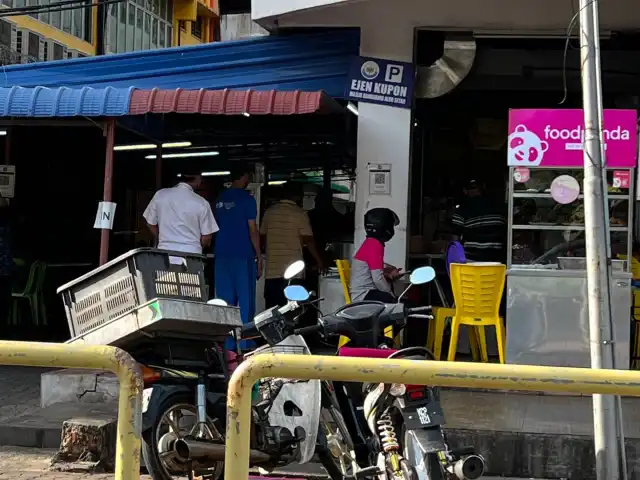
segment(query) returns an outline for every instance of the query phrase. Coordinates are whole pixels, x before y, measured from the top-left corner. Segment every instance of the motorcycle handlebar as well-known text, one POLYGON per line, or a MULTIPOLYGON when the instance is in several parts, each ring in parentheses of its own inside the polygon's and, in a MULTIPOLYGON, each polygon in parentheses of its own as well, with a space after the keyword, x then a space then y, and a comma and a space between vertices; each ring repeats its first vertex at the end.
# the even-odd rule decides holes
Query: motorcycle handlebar
POLYGON ((323 329, 323 325, 318 323, 318 324, 300 328, 294 330, 294 334, 297 335, 304 335, 317 332, 322 330, 323 329))

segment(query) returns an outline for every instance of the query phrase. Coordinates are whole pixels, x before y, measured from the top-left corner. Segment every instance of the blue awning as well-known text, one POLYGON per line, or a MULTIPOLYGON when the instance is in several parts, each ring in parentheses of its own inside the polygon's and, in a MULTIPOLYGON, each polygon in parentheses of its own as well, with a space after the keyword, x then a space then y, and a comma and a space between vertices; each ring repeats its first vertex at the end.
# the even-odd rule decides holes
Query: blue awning
POLYGON ((234 89, 324 91, 332 97, 343 97, 351 58, 359 52, 359 31, 351 29, 334 30, 309 34, 260 37, 247 40, 211 43, 196 46, 172 48, 69 60, 7 66, 0 77, 0 87, 86 87, 101 88, 108 87, 149 89, 153 88, 170 89, 234 89))
POLYGON ((87 87, 73 89, 66 87, 52 89, 40 86, 34 88, 16 87, 0 88, 0 117, 37 117, 106 116, 110 117, 128 115, 131 97, 134 88, 116 88, 110 87, 98 89, 87 87))

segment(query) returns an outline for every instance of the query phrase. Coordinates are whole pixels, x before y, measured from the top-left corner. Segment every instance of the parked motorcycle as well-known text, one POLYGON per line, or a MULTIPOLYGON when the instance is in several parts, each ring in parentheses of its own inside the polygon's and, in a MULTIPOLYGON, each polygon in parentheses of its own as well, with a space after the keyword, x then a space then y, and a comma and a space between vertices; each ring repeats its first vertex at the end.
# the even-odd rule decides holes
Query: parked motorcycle
MULTIPOLYGON (((445 418, 440 404, 439 389, 427 386, 395 384, 366 384, 333 382, 324 385, 324 399, 323 422, 327 427, 327 446, 333 465, 338 464, 343 479, 413 480, 442 480, 446 479, 475 480, 484 474, 484 460, 472 447, 454 450, 448 447, 443 429, 445 418)), ((326 337, 336 335, 347 337, 351 342, 339 350, 340 356, 386 358, 403 358, 419 361, 434 360, 432 353, 424 347, 414 347, 397 350, 389 348, 389 339, 382 336, 386 327, 393 326, 394 332, 399 332, 407 325, 407 319, 411 317, 429 320, 431 316, 422 312, 429 311, 430 307, 409 308, 401 303, 391 304, 369 301, 364 301, 346 305, 333 314, 322 317, 316 325, 296 330, 297 335, 319 332, 326 337)), ((436 273, 429 267, 421 267, 411 274, 411 285, 423 284, 432 281, 436 273)), ((330 461, 325 457, 321 457, 323 463, 330 461)))
MULTIPOLYGON (((229 377, 239 358, 232 353, 225 359, 226 352, 217 345, 206 350, 211 361, 197 373, 181 372, 165 369, 146 369, 143 411, 143 457, 148 470, 154 480, 168 480, 182 476, 203 476, 209 480, 217 480, 223 477, 225 448, 223 435, 226 416, 226 390, 229 377)), ((261 380, 254 390, 250 463, 266 472, 291 463, 305 463, 311 461, 317 451, 328 467, 333 480, 345 480, 327 453, 325 436, 319 427, 323 388, 318 380, 298 381, 277 378, 261 380)), ((256 316, 253 322, 244 326, 238 338, 248 339, 261 337, 267 344, 246 356, 269 352, 296 354, 310 354, 304 337, 294 334, 298 317, 303 313, 305 306, 313 304, 307 291, 301 286, 287 286, 285 295, 289 301, 286 305, 269 309, 256 316)), ((285 273, 285 278, 293 278, 305 268, 301 261, 291 265, 285 273)), ((224 305, 219 300, 210 303, 224 305)))

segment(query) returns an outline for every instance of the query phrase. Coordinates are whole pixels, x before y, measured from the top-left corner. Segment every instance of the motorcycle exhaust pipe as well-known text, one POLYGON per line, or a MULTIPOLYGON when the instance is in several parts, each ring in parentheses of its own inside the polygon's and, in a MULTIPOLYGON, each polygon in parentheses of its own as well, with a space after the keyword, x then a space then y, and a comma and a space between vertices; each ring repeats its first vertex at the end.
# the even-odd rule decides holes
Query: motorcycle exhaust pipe
POLYGON ((453 464, 454 475, 461 480, 475 480, 479 478, 484 474, 485 468, 485 463, 483 457, 479 455, 474 454, 463 457, 453 464))
MULTIPOLYGON (((222 444, 216 444, 205 441, 179 439, 174 442, 174 450, 177 455, 183 459, 196 460, 223 461, 225 457, 226 446, 222 444)), ((264 463, 270 461, 270 456, 257 450, 250 450, 250 463, 255 464, 264 463)))

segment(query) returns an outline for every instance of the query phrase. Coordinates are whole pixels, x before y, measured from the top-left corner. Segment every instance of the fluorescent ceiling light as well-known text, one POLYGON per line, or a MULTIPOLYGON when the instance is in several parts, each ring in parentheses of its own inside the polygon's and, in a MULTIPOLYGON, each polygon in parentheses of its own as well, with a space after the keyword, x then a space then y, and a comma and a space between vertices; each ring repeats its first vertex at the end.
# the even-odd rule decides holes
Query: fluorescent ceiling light
POLYGON ((0 136, 5 136, 7 135, 7 131, 5 130, 0 130, 0 136))
POLYGON ((275 180, 274 181, 270 181, 269 180, 268 185, 281 185, 287 183, 287 180, 275 180))
MULTIPOLYGON (((189 152, 170 154, 163 154, 162 159, 178 158, 201 157, 215 156, 219 155, 219 151, 207 151, 203 152, 189 152)), ((144 158, 149 159, 156 159, 158 155, 148 155, 144 158)))
POLYGON ((359 115, 358 108, 351 102, 349 102, 347 106, 347 109, 357 116, 359 115))
POLYGON ((247 112, 243 112, 242 115, 246 117, 250 117, 250 114, 247 112))
MULTIPOLYGON (((154 144, 133 144, 129 145, 118 145, 114 147, 114 151, 123 151, 142 150, 146 150, 157 149, 158 146, 154 144)), ((179 148, 190 147, 193 143, 186 141, 184 142, 171 142, 162 144, 162 148, 179 148)))
MULTIPOLYGON (((212 176, 226 176, 231 174, 231 172, 229 171, 210 171, 208 172, 202 172, 201 175, 205 177, 212 176)), ((182 174, 177 174, 177 177, 181 177, 184 175, 182 174)))

